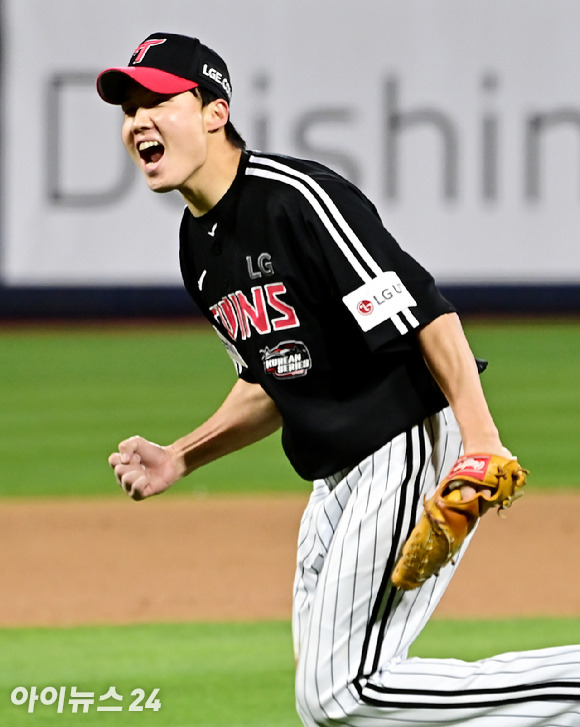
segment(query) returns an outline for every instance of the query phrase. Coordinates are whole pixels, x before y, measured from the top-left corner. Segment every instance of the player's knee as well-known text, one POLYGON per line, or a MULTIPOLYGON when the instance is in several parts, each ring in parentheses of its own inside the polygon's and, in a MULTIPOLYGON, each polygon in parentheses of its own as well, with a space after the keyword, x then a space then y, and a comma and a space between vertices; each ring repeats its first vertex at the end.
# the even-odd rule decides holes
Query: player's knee
POLYGON ((296 692, 296 707, 297 711, 300 716, 305 727, 317 727, 331 725, 325 707, 324 701, 317 692, 315 685, 309 684, 297 685, 296 692))
POLYGON ((330 682, 329 678, 330 670, 325 668, 324 673, 316 674, 311 670, 299 668, 297 673, 296 688, 296 704, 297 710, 303 722, 306 727, 330 727, 331 725, 342 724, 346 714, 344 707, 343 690, 330 682))

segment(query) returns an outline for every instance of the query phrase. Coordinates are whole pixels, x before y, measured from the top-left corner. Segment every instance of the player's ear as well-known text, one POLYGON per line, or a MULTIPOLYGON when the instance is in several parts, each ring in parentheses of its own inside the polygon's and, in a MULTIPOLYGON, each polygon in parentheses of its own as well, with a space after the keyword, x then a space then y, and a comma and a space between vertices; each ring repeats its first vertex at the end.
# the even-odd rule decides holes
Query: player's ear
POLYGON ((214 132, 225 126, 229 117, 229 105, 226 100, 221 98, 213 101, 204 107, 204 113, 205 115, 207 128, 209 132, 214 132))

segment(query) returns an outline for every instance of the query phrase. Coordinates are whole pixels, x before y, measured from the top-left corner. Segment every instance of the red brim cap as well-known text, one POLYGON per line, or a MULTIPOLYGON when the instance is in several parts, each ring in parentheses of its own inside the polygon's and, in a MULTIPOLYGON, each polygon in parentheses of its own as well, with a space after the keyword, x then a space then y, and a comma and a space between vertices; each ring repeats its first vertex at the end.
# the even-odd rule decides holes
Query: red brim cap
POLYGON ((191 90, 199 85, 195 82, 155 68, 130 66, 131 67, 113 68, 107 69, 100 74, 97 79, 97 90, 103 100, 109 103, 118 105, 124 103, 127 97, 128 81, 132 80, 147 89, 155 93, 171 95, 182 93, 191 90))

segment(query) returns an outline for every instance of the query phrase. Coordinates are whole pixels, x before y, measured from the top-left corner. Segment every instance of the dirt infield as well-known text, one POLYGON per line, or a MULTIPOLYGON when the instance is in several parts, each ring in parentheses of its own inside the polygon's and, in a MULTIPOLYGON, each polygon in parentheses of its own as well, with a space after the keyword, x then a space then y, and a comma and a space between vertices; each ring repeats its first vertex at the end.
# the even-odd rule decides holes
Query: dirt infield
MULTIPOLYGON (((61 501, 2 501, 0 541, 2 556, 0 626, 31 625, 45 626, 108 623, 128 623, 220 620, 289 619, 291 606, 291 595, 297 528, 308 494, 303 496, 226 498, 162 497, 137 504, 125 499, 61 501)), ((566 615, 580 615, 580 585, 574 576, 580 550, 580 495, 527 493, 502 520, 490 513, 482 522, 479 531, 437 613, 437 617, 468 616, 472 617, 566 615)))

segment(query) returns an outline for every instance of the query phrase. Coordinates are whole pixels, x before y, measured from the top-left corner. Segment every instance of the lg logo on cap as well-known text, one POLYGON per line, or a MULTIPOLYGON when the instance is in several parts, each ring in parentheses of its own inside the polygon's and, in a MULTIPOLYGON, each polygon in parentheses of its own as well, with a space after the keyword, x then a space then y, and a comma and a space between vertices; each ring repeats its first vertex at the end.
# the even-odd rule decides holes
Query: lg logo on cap
POLYGON ((228 96, 228 99, 231 95, 231 86, 227 77, 224 76, 221 72, 214 68, 210 67, 205 63, 203 65, 202 72, 203 74, 217 83, 222 87, 228 96))

